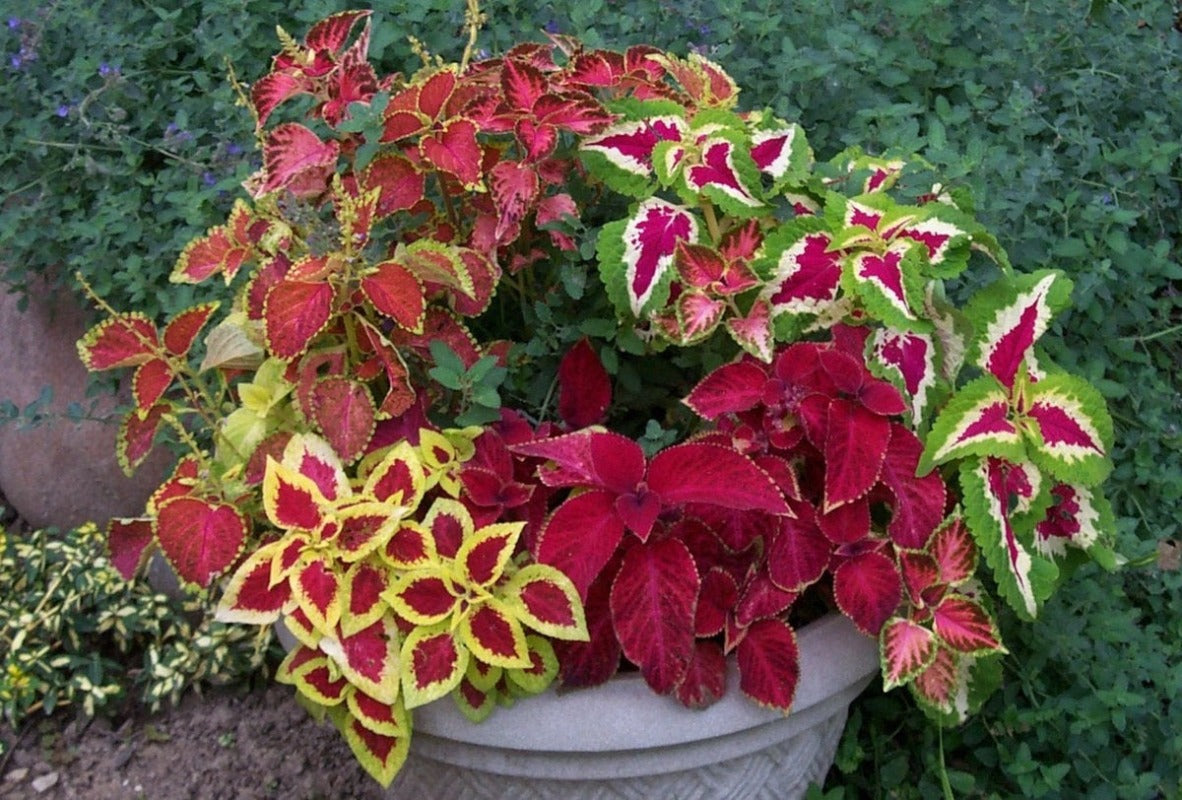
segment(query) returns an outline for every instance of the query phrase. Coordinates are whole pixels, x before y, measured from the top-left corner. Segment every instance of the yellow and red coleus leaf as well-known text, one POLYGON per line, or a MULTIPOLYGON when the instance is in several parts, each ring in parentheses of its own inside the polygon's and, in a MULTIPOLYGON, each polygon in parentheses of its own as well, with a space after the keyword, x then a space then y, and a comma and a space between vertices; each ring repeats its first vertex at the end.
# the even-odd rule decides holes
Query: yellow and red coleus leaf
POLYGON ((377 732, 366 726, 360 719, 349 715, 343 719, 343 735, 352 752, 366 772, 384 787, 388 787, 404 764, 409 751, 411 735, 408 725, 405 732, 395 736, 377 732))
POLYGON ((448 627, 441 625, 428 627, 416 627, 404 638, 401 655, 402 698, 408 710, 432 701, 451 692, 464 677, 470 657, 468 649, 461 644, 448 627))
POLYGON ((317 483, 311 478, 269 457, 263 483, 263 504, 268 520, 281 529, 292 530, 317 531, 327 520, 327 501, 317 483))
POLYGON ((281 462, 284 467, 294 470, 311 481, 324 499, 330 501, 336 501, 348 496, 350 492, 348 479, 345 474, 340 458, 329 442, 313 434, 299 434, 289 439, 284 448, 281 462))
POLYGON ((332 538, 332 546, 336 555, 345 563, 354 563, 382 548, 397 529, 404 512, 403 508, 373 501, 361 500, 338 508, 334 519, 340 524, 339 532, 332 538))
POLYGON ((553 647, 548 639, 534 635, 526 635, 527 656, 530 663, 526 666, 504 670, 505 677, 513 688, 519 689, 530 695, 536 695, 548 688, 558 674, 559 664, 553 647))
POLYGON ((178 357, 186 355, 203 327, 221 305, 217 302, 209 302, 189 308, 173 316, 164 327, 161 338, 166 350, 171 356, 178 357))
POLYGON ((518 570, 498 590, 498 596, 512 611, 516 618, 532 629, 552 638, 568 640, 585 640, 588 635, 584 611, 577 589, 571 580, 557 569, 543 564, 529 564, 518 570))
POLYGON ((411 722, 403 704, 399 699, 390 704, 378 700, 359 690, 347 692, 346 701, 349 712, 358 723, 370 731, 390 737, 409 736, 411 732, 411 722))
POLYGON ((1069 304, 1072 284, 1060 272, 1045 270, 1028 275, 1000 280, 976 295, 966 312, 977 332, 967 355, 968 359, 996 378, 1005 387, 1012 388, 1023 370, 1029 366, 1035 344, 1047 329, 1054 315, 1069 304))
POLYGON ((132 381, 132 393, 137 409, 145 412, 152 408, 161 398, 171 384, 174 377, 173 368, 168 361, 161 359, 153 359, 140 364, 135 370, 132 381))
POLYGON ((331 319, 337 294, 330 282, 291 280, 285 279, 272 286, 266 295, 263 308, 268 349, 277 357, 287 360, 293 359, 305 353, 314 337, 321 332, 331 319))
POLYGON ((984 376, 967 384, 950 399, 932 425, 919 466, 919 471, 924 474, 934 466, 953 459, 971 455, 994 456, 1016 461, 1024 459, 1025 449, 1021 433, 1014 420, 1009 392, 991 376, 984 376))
POLYGON ((1092 485, 1100 483, 1110 471, 1111 464, 1107 456, 1112 444, 1112 423, 1103 398, 1095 388, 1080 378, 1065 374, 1055 374, 1028 387, 1022 412, 1025 418, 1034 422, 1038 432, 1029 449, 1031 457, 1041 467, 1060 480, 1092 485))
POLYGON ((834 571, 834 595, 840 609, 863 632, 872 636, 878 636, 884 623, 894 614, 902 599, 903 583, 895 564, 892 559, 882 553, 871 551, 853 556, 842 562, 834 571))
POLYGON ((341 633, 347 637, 359 632, 380 620, 389 607, 381 595, 390 587, 391 576, 386 568, 371 560, 365 560, 351 564, 343 579, 342 612, 340 623, 341 633))
POLYGON ((400 617, 417 626, 429 626, 450 619, 461 608, 452 573, 442 566, 429 566, 417 569, 404 575, 389 589, 383 594, 383 598, 400 617))
POLYGON ((403 521, 392 534, 380 552, 384 561, 396 569, 418 569, 438 559, 434 538, 428 529, 413 521, 403 521))
POLYGON ((140 365, 157 358, 161 351, 155 326, 147 316, 139 312, 124 312, 100 322, 88 330, 77 342, 77 348, 80 359, 89 371, 100 371, 140 365))
POLYGON ((259 548, 249 555, 237 569, 230 579, 218 604, 216 615, 217 621, 261 625, 268 625, 276 622, 290 604, 292 597, 291 589, 286 580, 274 581, 274 562, 285 543, 283 539, 259 548))
POLYGON ((316 649, 301 645, 298 645, 288 653, 276 672, 276 681, 294 686, 299 693, 318 705, 326 707, 333 707, 342 704, 350 691, 349 683, 329 666, 328 658, 316 649))
POLYGON ((738 645, 736 654, 740 677, 740 688, 745 695, 761 706, 787 713, 791 708, 800 676, 799 650, 795 632, 789 623, 779 619, 761 619, 751 625, 738 645))
POLYGON ((611 588, 610 603, 613 623, 625 656, 639 667, 647 683, 659 694, 671 693, 686 675, 694 650, 695 608, 700 587, 698 571, 687 546, 677 539, 664 539, 635 546, 627 551, 611 588))
POLYGON ((131 581, 137 573, 147 562, 154 536, 151 518, 111 518, 107 526, 107 548, 111 564, 127 581, 131 581))
POLYGON ((426 475, 421 458, 415 448, 406 441, 402 441, 383 453, 367 475, 362 494, 379 502, 397 504, 409 509, 417 508, 426 490, 426 475))
POLYGON ((904 617, 893 617, 883 626, 880 636, 880 657, 882 662, 884 691, 907 684, 936 660, 938 645, 935 634, 928 628, 904 617))
POLYGON ((244 545, 249 532, 248 520, 236 506, 217 499, 183 496, 168 500, 158 507, 155 522, 155 533, 163 554, 182 580, 207 588, 213 579, 231 566, 237 559, 244 545))
POLYGON ((320 557, 313 557, 298 564, 291 573, 290 584, 294 600, 315 630, 322 635, 329 635, 334 633, 341 616, 344 600, 343 595, 342 578, 330 563, 320 557))
POLYGON ((393 703, 397 700, 400 688, 400 659, 401 645, 396 624, 392 617, 388 615, 370 625, 350 635, 326 635, 320 641, 319 646, 334 662, 346 679, 360 690, 374 699, 384 703, 393 703))
POLYGON ((495 598, 489 598, 472 605, 462 615, 457 629, 463 644, 475 657, 486 663, 507 668, 521 668, 530 664, 523 628, 508 606, 495 598))
POLYGON ((419 144, 419 153, 423 160, 438 170, 454 177, 466 188, 475 188, 481 184, 481 148, 476 138, 477 126, 472 120, 457 117, 444 122, 431 133, 422 137, 419 144))
POLYGON ((397 212, 410 210, 424 198, 426 176, 408 159, 396 154, 384 154, 374 159, 367 167, 361 179, 362 185, 368 189, 377 188, 381 189, 375 215, 380 219, 397 212))
POLYGON ((457 569, 457 576, 467 587, 491 588, 501 577, 516 548, 517 541, 524 526, 524 522, 496 523, 475 530, 464 538, 454 558, 457 569))

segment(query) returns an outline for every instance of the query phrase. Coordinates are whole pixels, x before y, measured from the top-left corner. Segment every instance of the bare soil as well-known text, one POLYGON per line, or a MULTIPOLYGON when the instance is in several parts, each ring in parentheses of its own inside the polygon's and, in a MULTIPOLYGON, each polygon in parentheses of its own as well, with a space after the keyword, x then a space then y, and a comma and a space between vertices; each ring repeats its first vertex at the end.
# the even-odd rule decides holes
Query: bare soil
POLYGON ((329 723, 319 724, 295 701, 291 687, 273 685, 259 690, 222 690, 189 696, 176 707, 115 721, 62 715, 28 719, 19 732, 0 724, 0 736, 11 749, 0 760, 0 797, 13 800, 245 800, 280 797, 286 800, 373 799, 384 797, 381 787, 359 767, 342 737, 329 723))

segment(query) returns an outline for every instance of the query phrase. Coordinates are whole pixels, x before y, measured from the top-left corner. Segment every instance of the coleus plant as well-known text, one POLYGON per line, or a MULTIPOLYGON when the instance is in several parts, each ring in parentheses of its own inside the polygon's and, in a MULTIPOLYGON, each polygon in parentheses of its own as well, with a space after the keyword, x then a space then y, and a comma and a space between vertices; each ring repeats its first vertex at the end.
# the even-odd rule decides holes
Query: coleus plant
MULTIPOLYGON (((1071 282, 1054 270, 1017 274, 996 239, 914 159, 873 157, 854 149, 818 164, 799 125, 738 105, 739 87, 716 63, 638 46, 623 52, 589 49, 567 36, 517 46, 498 57, 449 64, 425 54, 416 74, 379 76, 367 59, 371 12, 349 11, 322 20, 300 41, 284 32, 270 71, 242 93, 256 121, 262 161, 226 220, 186 247, 171 277, 181 284, 221 278, 236 291, 230 309, 202 303, 159 326, 140 312, 111 310, 78 344, 90 370, 133 368, 133 407, 118 434, 119 461, 132 471, 159 439, 172 439, 183 453, 140 517, 110 522, 112 560, 129 577, 158 551, 186 583, 215 592, 221 619, 286 627, 296 641, 277 676, 339 727, 366 770, 388 784, 407 755, 414 707, 449 696, 474 721, 556 679, 570 687, 596 686, 624 668, 637 669, 654 690, 700 708, 724 694, 728 655, 736 662, 742 691, 759 704, 790 712, 800 674, 796 628, 833 609, 880 642, 885 686, 907 686, 924 709, 945 723, 965 718, 998 680, 1002 645, 991 592, 1029 619, 1071 567, 1090 557, 1112 568, 1111 513, 1102 495, 1113 429, 1097 390, 1054 366, 1037 345, 1070 300, 1071 282), (958 308, 944 288, 972 267, 986 287, 958 308)), ((474 42, 481 16, 472 3, 467 24, 474 42)))

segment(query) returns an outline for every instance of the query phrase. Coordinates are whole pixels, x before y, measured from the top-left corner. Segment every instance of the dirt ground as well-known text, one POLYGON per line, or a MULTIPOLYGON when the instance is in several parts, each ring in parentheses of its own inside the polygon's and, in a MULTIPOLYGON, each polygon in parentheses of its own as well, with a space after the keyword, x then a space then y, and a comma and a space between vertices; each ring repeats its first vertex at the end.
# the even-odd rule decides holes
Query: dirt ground
POLYGON ((360 769, 340 734, 330 724, 318 724, 295 701, 291 687, 276 685, 250 692, 225 690, 187 698, 177 707, 164 709, 157 715, 131 718, 119 723, 60 715, 29 720, 19 733, 0 724, 0 738, 13 747, 6 756, 0 756, 0 798, 19 800, 248 800, 271 798, 291 800, 369 800, 383 796, 379 785, 360 769))

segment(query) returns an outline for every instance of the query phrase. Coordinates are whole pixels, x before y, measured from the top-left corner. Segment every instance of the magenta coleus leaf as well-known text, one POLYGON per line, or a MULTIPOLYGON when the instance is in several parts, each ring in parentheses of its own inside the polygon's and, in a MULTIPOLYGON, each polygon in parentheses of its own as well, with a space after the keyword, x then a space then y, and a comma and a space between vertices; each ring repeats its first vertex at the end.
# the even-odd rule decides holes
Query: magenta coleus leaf
POLYGON ((346 463, 352 462, 364 453, 375 430, 377 410, 366 384, 340 376, 329 376, 318 381, 312 392, 312 417, 339 458, 346 463))
POLYGON ((834 595, 840 609, 863 632, 872 636, 878 636, 883 624, 894 614, 902 599, 902 581, 895 564, 889 557, 881 553, 871 551, 852 557, 840 564, 834 572, 834 595))
POLYGON ((920 257, 912 244, 892 244, 882 254, 868 251, 858 253, 848 258, 846 276, 849 287, 860 297, 872 314, 896 329, 921 331, 930 330, 931 325, 920 312, 922 308, 922 278, 920 272, 920 257))
POLYGON ((760 511, 772 514, 789 514, 790 510, 774 481, 749 458, 727 447, 703 443, 687 443, 665 449, 654 456, 648 470, 647 481, 649 488, 660 496, 666 507, 696 502, 707 503, 737 510, 760 511), (728 487, 726 492, 717 491, 720 486, 728 487))
POLYGON ((625 529, 624 523, 615 512, 616 494, 600 490, 582 493, 568 499, 551 515, 537 539, 534 555, 538 562, 554 566, 570 578, 584 600, 593 581, 608 563, 623 537, 625 529))
POLYGON ((639 667, 647 683, 659 694, 671 693, 686 674, 693 656, 695 606, 700 586, 700 580, 692 557, 687 547, 679 540, 667 539, 633 547, 626 553, 612 587, 610 601, 613 623, 625 656, 639 667))
POLYGON ((819 580, 828 568, 834 545, 821 531, 812 519, 781 518, 775 534, 768 539, 768 573, 773 582, 785 591, 800 591, 819 580))
POLYGON ((701 163, 689 165, 685 170, 684 177, 687 188, 694 194, 704 194, 729 212, 741 216, 749 216, 765 206, 757 195, 758 183, 754 169, 747 170, 749 156, 728 139, 716 138, 707 140, 701 147, 701 163))
POLYGON ((727 662, 721 646, 715 641, 697 640, 687 673, 675 691, 679 701, 688 708, 694 709, 705 708, 717 701, 725 693, 727 662))
POLYGON ((740 361, 719 367, 710 373, 697 384, 684 401, 698 416, 714 421, 724 414, 746 411, 755 407, 761 402, 768 379, 767 369, 749 361, 740 361))
POLYGON ((573 430, 602 422, 611 401, 612 391, 610 377, 592 347, 589 340, 585 338, 575 344, 564 356, 559 365, 558 375, 559 389, 558 409, 563 421, 573 430))
POLYGON ((881 481, 891 494, 891 516, 888 531, 893 541, 901 547, 915 549, 923 548, 937 527, 944 519, 947 496, 946 487, 939 473, 934 471, 920 477, 916 477, 923 444, 911 431, 900 425, 893 423, 891 437, 881 472, 881 481))
POLYGON ((618 123, 591 137, 584 139, 580 146, 584 159, 595 174, 617 191, 642 197, 653 173, 652 157, 654 148, 660 141, 680 141, 687 124, 680 117, 666 116, 618 123))
POLYGON ((873 413, 861 405, 841 398, 835 398, 829 403, 826 435, 824 449, 826 468, 824 482, 824 512, 863 497, 878 481, 891 437, 892 425, 888 419, 873 413))
MULTIPOLYGON (((739 598, 727 620, 728 625, 746 629, 759 620, 778 618, 787 611, 797 599, 799 593, 783 589, 776 584, 767 573, 760 571, 748 576, 742 588, 739 598)), ((732 632, 728 630, 728 642, 732 632)))
POLYGON ((929 334, 896 331, 889 328, 881 328, 875 332, 871 350, 874 361, 886 371, 888 377, 894 378, 909 398, 911 418, 915 424, 924 423, 931 399, 931 394, 939 379, 935 338, 929 334))
POLYGON ((112 518, 107 525, 107 547, 112 566, 126 579, 130 582, 147 561, 148 549, 153 540, 153 531, 152 520, 145 518, 112 518))
POLYGON ((791 709, 800 675, 799 651, 795 632, 787 622, 775 619, 763 619, 752 624, 737 648, 737 659, 740 675, 740 687, 744 694, 760 705, 787 713, 791 709))

